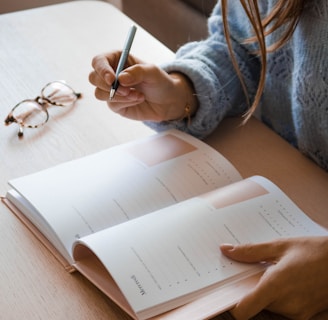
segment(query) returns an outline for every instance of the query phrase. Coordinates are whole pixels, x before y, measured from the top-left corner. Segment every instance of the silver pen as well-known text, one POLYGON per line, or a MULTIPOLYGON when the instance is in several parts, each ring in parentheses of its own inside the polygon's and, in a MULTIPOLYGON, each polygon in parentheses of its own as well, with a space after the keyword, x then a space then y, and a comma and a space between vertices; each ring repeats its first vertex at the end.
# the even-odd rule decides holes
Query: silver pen
POLYGON ((137 29, 135 25, 132 25, 130 29, 127 38, 122 52, 120 58, 116 71, 116 77, 114 82, 112 85, 110 92, 110 100, 112 100, 114 96, 119 85, 118 77, 124 67, 126 62, 129 55, 130 49, 137 29))

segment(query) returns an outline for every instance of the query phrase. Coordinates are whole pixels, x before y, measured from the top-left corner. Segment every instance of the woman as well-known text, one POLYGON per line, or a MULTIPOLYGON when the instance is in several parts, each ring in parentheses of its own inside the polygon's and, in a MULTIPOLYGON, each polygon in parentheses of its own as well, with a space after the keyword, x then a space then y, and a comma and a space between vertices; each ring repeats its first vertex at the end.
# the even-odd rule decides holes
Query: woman
MULTIPOLYGON (((224 117, 238 115, 245 121, 257 110, 265 123, 323 168, 328 171, 328 0, 222 0, 215 8, 209 20, 209 37, 204 41, 186 44, 177 53, 175 60, 160 67, 144 63, 135 57, 130 56, 127 69, 119 75, 120 86, 113 100, 108 99, 111 85, 115 78, 114 72, 120 53, 115 52, 93 58, 94 71, 90 75, 90 82, 96 86, 96 98, 106 101, 112 110, 128 118, 142 120, 158 131, 174 127, 201 138, 212 132, 224 117)), ((309 237, 277 241, 255 245, 244 245, 232 246, 226 243, 221 246, 222 252, 233 259, 246 262, 271 261, 273 265, 266 271, 257 287, 244 297, 231 312, 237 320, 248 319, 263 309, 267 309, 293 319, 309 319, 314 315, 328 308, 328 237, 309 237)))

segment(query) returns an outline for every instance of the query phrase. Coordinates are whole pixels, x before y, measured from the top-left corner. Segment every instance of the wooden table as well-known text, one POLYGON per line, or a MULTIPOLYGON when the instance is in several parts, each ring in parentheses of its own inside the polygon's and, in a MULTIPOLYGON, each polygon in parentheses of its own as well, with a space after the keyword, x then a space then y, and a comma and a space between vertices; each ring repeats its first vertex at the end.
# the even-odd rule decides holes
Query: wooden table
MULTIPOLYGON (((66 110, 50 108, 50 121, 42 128, 25 130, 25 136, 20 141, 17 137, 17 126, 0 126, 0 195, 4 195, 8 189, 7 180, 37 171, 56 164, 86 155, 123 142, 152 134, 151 130, 141 123, 124 119, 108 110, 105 103, 97 101, 92 94, 94 89, 88 82, 92 56, 113 49, 121 49, 128 29, 133 22, 112 6, 103 2, 93 1, 76 1, 68 3, 7 14, 0 16, 0 118, 4 119, 15 104, 23 99, 36 97, 45 84, 54 80, 66 80, 75 90, 83 93, 83 98, 73 107, 66 110)), ((79 274, 68 274, 58 263, 5 206, 0 204, 0 301, 1 319, 80 319, 131 319, 79 274)), ((254 120, 246 127, 240 128, 234 119, 225 122, 207 141, 230 159, 245 177, 252 174, 263 174, 275 181, 305 210, 315 219, 328 227, 327 218, 323 217, 327 206, 328 175, 305 158, 260 123, 254 120)), ((173 53, 139 27, 131 52, 147 61, 158 63, 173 58, 173 53)), ((263 311, 256 319, 283 319, 263 311)), ((228 313, 214 319, 231 319, 228 313)), ((324 314, 317 319, 328 319, 324 314)))

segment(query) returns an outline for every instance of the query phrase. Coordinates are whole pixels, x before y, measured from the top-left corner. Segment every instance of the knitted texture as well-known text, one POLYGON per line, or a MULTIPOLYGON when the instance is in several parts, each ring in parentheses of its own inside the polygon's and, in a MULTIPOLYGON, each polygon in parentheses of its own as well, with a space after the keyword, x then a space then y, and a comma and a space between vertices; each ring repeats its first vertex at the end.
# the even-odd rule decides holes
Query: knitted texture
MULTIPOLYGON (((261 117, 264 122, 290 143, 315 161, 326 170, 328 170, 328 0, 308 0, 298 25, 293 36, 285 46, 273 53, 268 54, 268 65, 265 88, 260 107, 261 117)), ((199 103, 199 108, 190 125, 183 121, 178 121, 155 123, 146 123, 156 130, 160 131, 173 127, 181 129, 202 139, 213 131, 224 117, 235 115, 242 115, 247 109, 247 103, 238 78, 232 65, 223 31, 221 9, 218 3, 209 19, 209 37, 202 41, 185 44, 177 53, 175 60, 167 63, 162 66, 167 72, 178 71, 187 75, 193 82, 199 103)), ((255 44, 247 45, 242 41, 252 36, 252 32, 247 18, 238 0, 229 0, 229 24, 234 53, 246 83, 249 97, 251 102, 257 87, 260 69, 260 61, 254 53, 255 44)), ((259 0, 261 13, 265 16, 275 4, 276 0, 259 0)), ((278 30, 273 34, 267 37, 267 45, 274 43, 280 36, 283 30, 278 30)))

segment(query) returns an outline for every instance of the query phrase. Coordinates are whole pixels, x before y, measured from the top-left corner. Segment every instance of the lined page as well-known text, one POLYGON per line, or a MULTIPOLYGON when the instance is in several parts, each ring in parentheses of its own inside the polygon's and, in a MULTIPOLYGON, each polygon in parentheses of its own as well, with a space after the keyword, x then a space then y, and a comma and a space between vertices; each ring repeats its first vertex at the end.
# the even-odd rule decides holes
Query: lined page
MULTIPOLYGON (((90 236, 79 242, 85 244, 100 258, 111 274, 136 312, 142 312, 154 304, 158 306, 175 298, 169 309, 180 304, 179 297, 188 301, 186 295, 234 277, 241 273, 248 274, 259 271, 259 264, 243 264, 230 260, 221 254, 218 246, 222 243, 253 243, 272 240, 281 237, 288 237, 327 234, 325 230, 313 222, 282 193, 279 189, 264 178, 254 177, 224 188, 159 211, 90 236)), ((164 305, 160 312, 166 311, 164 305)))
POLYGON ((170 132, 156 135, 143 140, 115 147, 93 155, 70 162, 24 177, 10 181, 11 186, 19 192, 35 209, 32 215, 41 216, 45 223, 50 226, 62 241, 69 253, 72 245, 75 240, 108 227, 130 220, 142 215, 241 179, 240 175, 227 160, 214 150, 200 141, 178 131, 174 130, 170 132))

